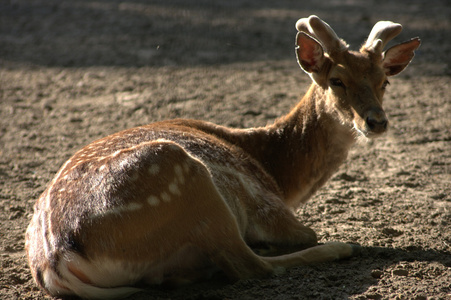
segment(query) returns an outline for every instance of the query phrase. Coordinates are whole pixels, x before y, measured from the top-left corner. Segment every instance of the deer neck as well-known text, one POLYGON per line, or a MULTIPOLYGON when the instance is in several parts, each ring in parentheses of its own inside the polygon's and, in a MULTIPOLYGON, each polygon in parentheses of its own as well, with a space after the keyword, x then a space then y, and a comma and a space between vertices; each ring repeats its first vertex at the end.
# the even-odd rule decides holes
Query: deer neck
POLYGON ((307 201, 331 176, 345 160, 349 149, 356 140, 352 130, 342 124, 332 110, 327 107, 325 90, 313 83, 309 90, 298 105, 287 115, 276 121, 273 125, 260 129, 254 129, 241 146, 246 151, 263 165, 267 172, 271 174, 280 187, 287 205, 294 208, 307 201))
POLYGON ((206 122, 190 120, 174 120, 170 123, 181 125, 185 125, 215 136, 224 141, 240 148, 257 161, 274 179, 279 186, 285 202, 289 206, 294 208, 307 201, 330 177, 347 157, 348 151, 356 139, 350 128, 341 124, 339 115, 335 115, 334 110, 327 108, 326 91, 314 83, 300 102, 290 113, 278 120, 273 124, 266 127, 246 129, 233 129, 206 122))

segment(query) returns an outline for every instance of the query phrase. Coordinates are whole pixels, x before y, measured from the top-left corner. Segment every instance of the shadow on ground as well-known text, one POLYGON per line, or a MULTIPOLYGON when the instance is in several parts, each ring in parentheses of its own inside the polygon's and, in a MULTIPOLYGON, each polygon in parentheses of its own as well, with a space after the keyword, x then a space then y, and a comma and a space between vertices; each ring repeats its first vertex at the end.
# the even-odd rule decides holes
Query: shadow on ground
MULTIPOLYGON (((424 263, 432 263, 435 267, 436 276, 445 275, 447 269, 451 267, 451 256, 447 253, 430 250, 413 249, 409 250, 380 247, 362 247, 362 252, 356 257, 337 263, 295 268, 297 270, 288 270, 286 274, 265 279, 259 279, 243 280, 236 283, 231 283, 221 274, 217 274, 209 281, 178 288, 166 288, 148 289, 144 292, 135 295, 129 299, 145 299, 150 296, 158 298, 177 299, 257 299, 261 297, 267 299, 346 299, 355 295, 364 295, 362 299, 383 299, 382 294, 373 291, 372 287, 377 286, 382 281, 396 281, 400 283, 411 280, 416 281, 424 280, 426 275, 415 267, 424 263), (296 275, 292 277, 295 271, 296 275)), ((421 291, 417 294, 421 296, 421 291)))

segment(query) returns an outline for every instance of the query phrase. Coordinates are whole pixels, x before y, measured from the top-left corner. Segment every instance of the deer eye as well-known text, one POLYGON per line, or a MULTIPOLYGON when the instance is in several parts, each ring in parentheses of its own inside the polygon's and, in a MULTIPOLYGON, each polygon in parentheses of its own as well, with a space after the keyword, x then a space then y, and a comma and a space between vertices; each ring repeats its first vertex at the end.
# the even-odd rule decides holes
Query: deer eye
POLYGON ((342 79, 336 78, 330 78, 330 85, 339 87, 343 88, 347 88, 346 87, 344 84, 341 80, 342 79))
POLYGON ((391 83, 387 80, 386 79, 382 85, 381 89, 383 90, 387 89, 385 88, 391 83))

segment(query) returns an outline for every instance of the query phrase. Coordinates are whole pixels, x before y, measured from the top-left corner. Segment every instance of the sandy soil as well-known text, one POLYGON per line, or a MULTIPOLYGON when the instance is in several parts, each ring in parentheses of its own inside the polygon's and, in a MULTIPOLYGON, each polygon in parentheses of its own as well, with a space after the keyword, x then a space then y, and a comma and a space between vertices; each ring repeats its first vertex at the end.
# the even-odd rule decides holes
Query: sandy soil
POLYGON ((289 110, 306 90, 311 81, 297 66, 294 55, 294 23, 298 18, 316 14, 327 21, 354 49, 359 47, 376 21, 386 19, 403 23, 405 30, 396 40, 400 42, 419 35, 424 42, 409 69, 391 80, 385 106, 391 122, 391 131, 382 138, 354 147, 346 163, 325 187, 297 212, 300 219, 317 231, 321 242, 338 241, 357 243, 365 247, 360 256, 331 264, 291 269, 284 275, 261 280, 251 280, 229 283, 220 275, 209 281, 177 290, 151 289, 130 299, 247 299, 451 299, 451 90, 450 83, 451 23, 451 4, 448 0, 398 1, 378 0, 318 1, 220 0, 92 1, 13 0, 0 2, 0 299, 43 299, 47 297, 34 286, 24 255, 24 232, 31 216, 33 203, 62 164, 78 149, 93 140, 123 129, 163 119, 178 117, 196 118, 236 127, 265 125, 289 110))

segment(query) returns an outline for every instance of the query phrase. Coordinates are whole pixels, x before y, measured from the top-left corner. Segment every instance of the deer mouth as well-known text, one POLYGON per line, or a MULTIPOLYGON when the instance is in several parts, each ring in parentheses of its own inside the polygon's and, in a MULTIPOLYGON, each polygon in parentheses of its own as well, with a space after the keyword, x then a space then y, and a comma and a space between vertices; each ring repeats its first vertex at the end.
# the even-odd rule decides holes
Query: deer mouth
POLYGON ((379 120, 373 119, 369 117, 367 117, 365 121, 368 128, 369 127, 371 133, 378 135, 386 132, 388 127, 388 120, 385 118, 383 118, 379 120))
POLYGON ((354 119, 353 125, 354 125, 353 129, 361 136, 365 137, 366 138, 376 138, 380 136, 386 132, 388 128, 388 121, 386 120, 383 122, 373 122, 373 121, 366 118, 365 122, 364 122, 363 126, 359 126, 359 125, 354 119))
POLYGON ((353 123, 354 130, 356 130, 359 134, 359 135, 363 136, 367 138, 375 138, 383 134, 387 131, 388 127, 388 120, 386 115, 383 109, 379 108, 372 108, 361 114, 355 112, 353 123))

